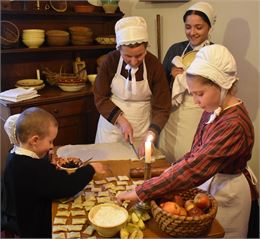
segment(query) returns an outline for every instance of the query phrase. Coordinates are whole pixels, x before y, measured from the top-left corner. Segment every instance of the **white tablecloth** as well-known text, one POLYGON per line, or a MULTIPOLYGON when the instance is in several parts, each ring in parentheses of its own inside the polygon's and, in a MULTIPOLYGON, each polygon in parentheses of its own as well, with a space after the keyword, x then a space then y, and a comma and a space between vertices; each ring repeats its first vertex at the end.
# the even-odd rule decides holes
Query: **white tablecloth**
MULTIPOLYGON (((99 160, 138 160, 138 159, 134 152, 132 148, 128 143, 119 142, 117 143, 106 143, 98 144, 76 145, 68 145, 62 146, 57 149, 57 155, 60 157, 77 157, 84 161, 92 157, 94 157, 92 161, 99 160)), ((165 157, 157 148, 154 153, 154 156, 152 156, 152 159, 160 159, 165 157)))

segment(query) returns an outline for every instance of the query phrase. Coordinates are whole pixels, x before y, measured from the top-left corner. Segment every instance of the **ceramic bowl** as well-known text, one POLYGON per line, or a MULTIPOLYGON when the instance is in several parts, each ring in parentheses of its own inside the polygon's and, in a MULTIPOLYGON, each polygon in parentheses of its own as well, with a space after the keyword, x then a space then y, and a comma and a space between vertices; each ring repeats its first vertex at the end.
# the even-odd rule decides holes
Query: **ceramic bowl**
POLYGON ((46 32, 47 40, 48 45, 53 46, 64 46, 68 45, 69 41, 69 33, 65 31, 57 30, 50 30, 46 32))
POLYGON ((79 91, 85 87, 85 83, 74 84, 70 84, 58 83, 58 87, 64 91, 69 92, 75 92, 79 91))
POLYGON ((29 48, 38 48, 43 44, 45 39, 40 37, 29 37, 27 38, 23 38, 22 40, 25 45, 29 48))
POLYGON ((95 11, 95 6, 94 6, 90 4, 86 5, 75 5, 74 7, 74 11, 80 13, 91 13, 95 11))
POLYGON ((69 157, 71 158, 58 158, 57 165, 56 163, 57 167, 61 170, 64 170, 69 174, 73 173, 79 168, 82 163, 82 162, 79 158, 75 158, 69 157))
POLYGON ((105 237, 113 238, 127 222, 128 217, 128 213, 126 209, 115 204, 109 203, 103 203, 105 204, 100 204, 96 206, 95 206, 89 211, 88 218, 94 228, 98 233, 100 236, 105 237))

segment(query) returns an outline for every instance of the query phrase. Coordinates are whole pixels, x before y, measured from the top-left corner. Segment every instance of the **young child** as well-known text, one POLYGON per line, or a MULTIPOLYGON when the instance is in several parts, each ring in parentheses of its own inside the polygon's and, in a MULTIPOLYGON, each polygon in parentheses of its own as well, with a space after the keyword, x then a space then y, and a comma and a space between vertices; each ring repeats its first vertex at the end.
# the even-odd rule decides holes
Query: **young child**
POLYGON ((92 163, 80 168, 74 174, 69 174, 65 171, 57 170, 54 164, 51 163, 46 155, 53 147, 53 142, 57 135, 58 131, 58 124, 55 118, 48 112, 40 108, 32 107, 21 113, 16 122, 16 136, 19 145, 15 147, 14 152, 9 154, 3 180, 3 185, 5 189, 3 198, 6 203, 7 214, 10 208, 14 209, 18 226, 20 236, 28 238, 51 238, 51 210, 52 200, 72 196, 81 191, 93 178, 95 172, 103 174, 105 170, 101 163, 92 163))

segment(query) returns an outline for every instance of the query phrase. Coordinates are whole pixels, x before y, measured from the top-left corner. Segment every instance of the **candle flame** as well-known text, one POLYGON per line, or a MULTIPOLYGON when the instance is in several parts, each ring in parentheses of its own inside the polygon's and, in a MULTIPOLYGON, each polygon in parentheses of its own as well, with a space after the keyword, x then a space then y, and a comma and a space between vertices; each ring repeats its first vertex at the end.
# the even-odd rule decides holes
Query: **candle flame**
POLYGON ((147 142, 152 142, 153 140, 153 135, 149 134, 147 137, 147 141, 146 139, 147 142))

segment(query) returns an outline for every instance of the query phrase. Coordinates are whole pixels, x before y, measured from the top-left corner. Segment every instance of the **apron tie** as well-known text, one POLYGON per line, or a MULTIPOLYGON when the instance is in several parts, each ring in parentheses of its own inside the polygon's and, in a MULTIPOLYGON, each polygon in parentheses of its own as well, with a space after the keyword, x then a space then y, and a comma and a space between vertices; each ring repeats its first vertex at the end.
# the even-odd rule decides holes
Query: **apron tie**
POLYGON ((125 90, 132 92, 133 95, 136 95, 136 78, 135 74, 138 70, 140 68, 132 68, 128 63, 125 68, 127 71, 128 69, 128 75, 125 86, 125 90), (130 87, 130 82, 128 81, 131 81, 131 85, 130 87))

